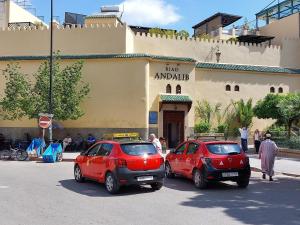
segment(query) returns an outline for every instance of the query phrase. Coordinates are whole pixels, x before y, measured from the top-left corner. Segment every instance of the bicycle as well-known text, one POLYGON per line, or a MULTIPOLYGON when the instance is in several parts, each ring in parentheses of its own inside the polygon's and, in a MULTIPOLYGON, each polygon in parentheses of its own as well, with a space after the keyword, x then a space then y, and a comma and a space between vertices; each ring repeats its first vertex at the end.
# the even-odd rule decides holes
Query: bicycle
POLYGON ((28 154, 27 151, 19 148, 12 148, 11 145, 9 150, 3 150, 0 154, 0 158, 3 160, 13 160, 24 161, 28 158, 28 154))

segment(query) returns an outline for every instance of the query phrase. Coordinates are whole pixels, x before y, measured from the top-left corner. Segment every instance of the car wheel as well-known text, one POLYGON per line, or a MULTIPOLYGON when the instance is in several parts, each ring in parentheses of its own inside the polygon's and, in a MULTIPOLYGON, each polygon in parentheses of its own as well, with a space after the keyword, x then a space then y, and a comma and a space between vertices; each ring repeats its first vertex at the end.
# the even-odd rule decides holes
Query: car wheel
POLYGON ((237 185, 241 188, 246 188, 249 184, 249 178, 239 178, 237 181, 237 185))
POLYGON ((119 185, 117 181, 117 180, 113 174, 109 172, 110 173, 107 173, 105 181, 105 186, 107 191, 111 194, 116 194, 119 190, 119 185))
POLYGON ((74 170, 74 177, 76 181, 80 183, 84 182, 84 176, 83 178, 82 173, 80 167, 77 165, 75 165, 74 170))
POLYGON ((166 177, 169 178, 174 178, 175 175, 174 174, 172 171, 172 170, 170 165, 167 161, 165 165, 165 169, 166 177))
POLYGON ((28 154, 27 151, 22 150, 18 150, 16 156, 17 160, 20 161, 24 161, 28 158, 28 154))
POLYGON ((162 188, 163 184, 163 182, 158 182, 151 184, 151 188, 154 190, 160 190, 162 188))
POLYGON ((193 178, 194 184, 197 188, 202 189, 206 188, 207 186, 207 180, 204 173, 198 169, 195 169, 193 174, 193 178))

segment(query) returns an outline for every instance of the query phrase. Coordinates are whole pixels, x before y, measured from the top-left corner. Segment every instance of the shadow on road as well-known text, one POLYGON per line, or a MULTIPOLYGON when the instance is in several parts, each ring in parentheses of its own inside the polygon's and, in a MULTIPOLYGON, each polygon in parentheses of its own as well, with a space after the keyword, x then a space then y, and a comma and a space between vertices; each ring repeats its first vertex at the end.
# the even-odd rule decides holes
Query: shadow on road
POLYGON ((67 180, 63 180, 59 181, 62 187, 63 187, 71 191, 75 192, 79 194, 86 195, 90 197, 107 197, 118 196, 135 195, 139 194, 152 193, 153 191, 150 187, 144 186, 127 186, 121 187, 120 191, 118 194, 112 195, 107 192, 105 188, 104 184, 100 184, 100 183, 88 180, 86 182, 82 183, 78 183, 73 179, 69 179, 67 180))
MULTIPOLYGON (((300 225, 300 180, 289 178, 281 178, 277 179, 272 183, 256 178, 252 178, 251 183, 247 189, 240 189, 234 184, 230 185, 230 183, 212 183, 207 190, 198 190, 195 196, 181 203, 183 206, 194 207, 201 209, 222 208, 227 215, 242 223, 249 224, 263 225, 267 224, 278 225, 300 225)), ((165 183, 165 187, 184 191, 195 191, 195 189, 190 181, 179 178, 181 179, 169 180, 165 183)))

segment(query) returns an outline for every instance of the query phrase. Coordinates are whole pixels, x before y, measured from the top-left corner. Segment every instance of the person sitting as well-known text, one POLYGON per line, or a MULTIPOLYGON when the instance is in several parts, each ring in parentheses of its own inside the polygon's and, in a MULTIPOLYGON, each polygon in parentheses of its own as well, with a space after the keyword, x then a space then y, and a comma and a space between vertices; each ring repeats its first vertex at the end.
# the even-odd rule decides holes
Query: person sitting
POLYGON ((72 139, 68 133, 67 135, 63 140, 63 153, 65 150, 69 150, 71 146, 72 140, 72 139))
POLYGON ((96 141, 96 138, 90 133, 89 132, 87 139, 87 146, 88 148, 92 146, 96 141))

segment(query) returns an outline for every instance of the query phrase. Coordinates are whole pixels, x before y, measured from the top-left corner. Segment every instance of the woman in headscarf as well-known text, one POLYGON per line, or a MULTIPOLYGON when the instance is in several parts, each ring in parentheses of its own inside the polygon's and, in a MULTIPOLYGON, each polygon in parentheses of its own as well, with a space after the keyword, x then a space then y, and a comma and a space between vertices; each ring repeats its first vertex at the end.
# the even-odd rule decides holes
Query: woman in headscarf
POLYGON ((266 133, 265 138, 266 138, 261 144, 259 150, 259 159, 261 159, 261 167, 263 175, 263 179, 266 179, 266 173, 269 177, 269 181, 273 181, 274 172, 274 168, 275 158, 278 152, 278 148, 274 141, 271 140, 271 135, 270 133, 266 133))

